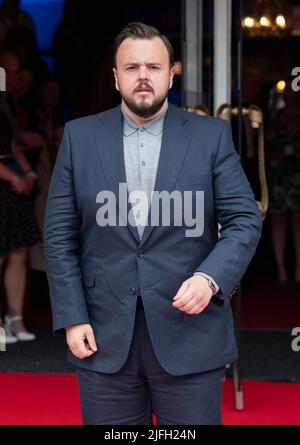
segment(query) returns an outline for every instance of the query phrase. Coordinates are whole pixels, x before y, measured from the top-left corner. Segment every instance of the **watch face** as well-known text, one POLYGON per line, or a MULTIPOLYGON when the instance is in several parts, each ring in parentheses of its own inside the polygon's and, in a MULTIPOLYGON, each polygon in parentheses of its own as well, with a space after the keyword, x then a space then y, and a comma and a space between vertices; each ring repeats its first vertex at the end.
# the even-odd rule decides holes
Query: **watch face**
POLYGON ((212 290, 213 292, 213 296, 216 292, 216 289, 212 282, 209 280, 208 281, 209 286, 212 290))

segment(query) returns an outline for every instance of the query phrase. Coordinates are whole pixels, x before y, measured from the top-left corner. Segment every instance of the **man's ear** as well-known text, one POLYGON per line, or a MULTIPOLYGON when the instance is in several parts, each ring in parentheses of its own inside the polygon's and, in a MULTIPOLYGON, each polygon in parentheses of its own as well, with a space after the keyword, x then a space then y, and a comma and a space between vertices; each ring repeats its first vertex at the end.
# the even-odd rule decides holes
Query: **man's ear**
POLYGON ((173 85, 173 79, 175 72, 175 67, 173 66, 170 70, 170 78, 169 85, 169 89, 171 89, 173 85))
POLYGON ((117 72, 115 68, 113 68, 113 72, 115 81, 115 87, 119 92, 119 88, 117 76, 117 72))

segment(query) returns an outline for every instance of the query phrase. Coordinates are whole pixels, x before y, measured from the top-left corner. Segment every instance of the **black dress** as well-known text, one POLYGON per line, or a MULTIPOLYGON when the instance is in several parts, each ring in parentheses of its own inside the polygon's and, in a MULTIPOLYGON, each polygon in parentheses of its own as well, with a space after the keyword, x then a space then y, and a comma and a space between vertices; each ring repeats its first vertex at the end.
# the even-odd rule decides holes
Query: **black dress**
MULTIPOLYGON (((20 247, 31 246, 37 243, 41 240, 41 235, 35 215, 34 208, 34 203, 30 195, 18 194, 13 191, 9 182, 0 179, 0 257, 12 250, 20 247)), ((0 161, 4 165, 17 173, 22 174, 23 170, 13 157, 10 149, 11 141, 13 137, 13 133, 8 119, 0 108, 0 161), (3 159, 1 155, 10 155, 10 157, 3 159)))

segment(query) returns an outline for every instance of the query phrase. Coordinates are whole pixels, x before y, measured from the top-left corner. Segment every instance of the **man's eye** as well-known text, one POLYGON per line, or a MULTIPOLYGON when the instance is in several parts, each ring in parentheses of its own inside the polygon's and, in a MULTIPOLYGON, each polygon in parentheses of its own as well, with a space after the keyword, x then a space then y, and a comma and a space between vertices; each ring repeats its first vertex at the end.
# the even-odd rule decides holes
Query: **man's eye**
POLYGON ((159 70, 159 67, 154 65, 152 66, 150 66, 149 69, 153 70, 156 71, 154 70, 159 70))
POLYGON ((132 66, 131 67, 127 67, 127 71, 132 71, 136 69, 136 67, 132 66))

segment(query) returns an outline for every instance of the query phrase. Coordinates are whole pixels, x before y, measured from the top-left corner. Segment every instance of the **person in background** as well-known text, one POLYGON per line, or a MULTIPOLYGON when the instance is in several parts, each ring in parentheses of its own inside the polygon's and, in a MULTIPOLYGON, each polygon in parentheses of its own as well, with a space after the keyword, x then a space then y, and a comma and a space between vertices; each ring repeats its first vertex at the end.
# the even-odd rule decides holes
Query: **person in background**
POLYGON ((34 88, 38 90, 43 80, 49 76, 49 70, 47 64, 39 57, 39 53, 37 48, 37 44, 36 37, 31 31, 23 27, 19 29, 14 29, 9 32, 6 39, 5 44, 3 49, 6 49, 15 53, 18 58, 20 65, 21 70, 29 66, 32 71, 34 79, 34 88))
POLYGON ((268 116, 266 130, 267 164, 268 180, 270 195, 270 202, 269 209, 272 243, 277 269, 278 280, 281 285, 287 284, 289 279, 286 263, 286 252, 288 232, 288 227, 291 227, 292 231, 295 255, 294 280, 296 285, 300 287, 300 98, 299 93, 293 91, 288 80, 283 94, 284 106, 279 109, 275 108, 271 109, 268 116))
POLYGON ((24 324, 23 315, 28 253, 29 246, 33 245, 41 239, 40 233, 34 213, 32 202, 29 196, 36 182, 37 174, 32 170, 31 166, 19 145, 19 133, 13 99, 11 95, 18 78, 19 70, 19 63, 17 57, 12 52, 6 51, 0 54, 0 66, 6 70, 6 85, 7 93, 2 92, 0 99, 0 267, 3 277, 3 283, 7 300, 7 313, 3 321, 1 313, 1 324, 5 326, 7 344, 16 341, 28 341, 36 339, 35 335, 27 330, 24 324))
MULTIPOLYGON (((39 228, 43 236, 45 210, 48 191, 51 175, 55 161, 57 152, 63 131, 63 122, 62 115, 60 111, 60 94, 57 81, 53 78, 48 78, 41 85, 37 100, 38 104, 34 119, 34 125, 36 129, 42 137, 44 142, 40 157, 36 167, 36 171, 38 175, 37 186, 37 193, 35 201, 35 210, 37 219, 39 224, 39 228)), ((30 248, 30 263, 32 269, 45 273, 43 246, 42 241, 30 248)), ((47 282, 46 278, 42 281, 47 282)))
POLYGON ((3 47, 8 33, 11 29, 25 28, 35 34, 35 27, 31 17, 27 12, 20 9, 20 0, 3 0, 3 4, 0 8, 0 49, 3 47))
POLYGON ((64 3, 64 12, 62 21, 58 26, 54 33, 51 53, 56 61, 54 71, 55 76, 58 80, 59 85, 62 96, 63 108, 73 106, 74 97, 76 97, 80 88, 88 66, 89 58, 89 48, 85 43, 82 22, 82 16, 79 12, 79 8, 80 0, 66 0, 64 3))
POLYGON ((60 141, 62 137, 64 124, 62 113, 60 106, 60 91, 58 83, 55 78, 46 78, 41 86, 39 94, 37 111, 35 118, 35 125, 38 130, 42 134, 47 146, 52 167, 54 166, 55 161, 60 141))

